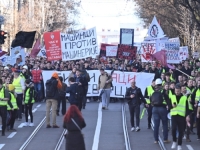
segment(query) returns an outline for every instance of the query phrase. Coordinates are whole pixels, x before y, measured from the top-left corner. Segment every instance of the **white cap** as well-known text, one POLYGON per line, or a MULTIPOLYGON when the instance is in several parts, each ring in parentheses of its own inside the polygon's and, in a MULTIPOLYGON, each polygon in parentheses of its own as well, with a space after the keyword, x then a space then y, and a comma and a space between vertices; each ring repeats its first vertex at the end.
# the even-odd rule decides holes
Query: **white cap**
POLYGON ((5 66, 4 69, 5 70, 9 70, 9 67, 5 66))
POLYGON ((163 84, 162 83, 162 81, 159 77, 157 80, 156 78, 155 85, 163 84))
POLYGON ((28 70, 28 67, 26 65, 21 68, 28 70))

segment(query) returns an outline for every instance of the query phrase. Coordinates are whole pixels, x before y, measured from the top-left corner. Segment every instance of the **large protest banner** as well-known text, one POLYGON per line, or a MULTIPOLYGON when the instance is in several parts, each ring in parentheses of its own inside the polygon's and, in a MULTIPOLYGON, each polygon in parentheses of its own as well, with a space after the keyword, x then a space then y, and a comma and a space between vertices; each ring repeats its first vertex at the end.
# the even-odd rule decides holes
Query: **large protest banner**
POLYGON ((61 38, 62 56, 62 60, 64 61, 81 59, 89 57, 94 57, 98 55, 99 55, 100 51, 98 47, 97 39, 96 28, 92 28, 88 30, 81 30, 78 32, 74 34, 69 34, 61 33, 61 38))
POLYGON ((176 42, 165 42, 165 49, 167 52, 167 63, 180 63, 179 52, 179 50, 180 44, 176 42))
POLYGON ((141 54, 142 52, 141 57, 141 61, 143 62, 147 62, 152 61, 151 56, 152 54, 156 53, 156 42, 154 41, 145 41, 141 43, 141 54))
MULTIPOLYGON (((141 88, 142 92, 144 93, 146 87, 150 85, 154 77, 154 74, 150 73, 143 73, 127 72, 115 71, 112 76, 113 78, 113 86, 111 94, 111 97, 115 97, 124 98, 125 93, 127 88, 131 86, 130 83, 134 80, 136 81, 136 85, 140 88, 141 88)), ((88 72, 90 76, 90 80, 88 90, 87 96, 99 96, 99 92, 97 90, 98 83, 100 72, 97 70, 90 70, 86 72, 88 72)), ((71 72, 72 71, 62 71, 58 72, 59 76, 62 76, 65 83, 69 85, 68 81, 68 77, 71 72)), ((44 82, 45 84, 47 80, 51 78, 52 74, 56 71, 43 71, 42 73, 44 82)), ((106 71, 109 73, 110 73, 110 71, 106 71)))
POLYGON ((117 56, 117 52, 118 46, 106 46, 106 56, 111 56, 112 58, 112 56, 116 57, 117 56))
POLYGON ((130 60, 136 59, 137 49, 137 47, 133 46, 123 45, 119 44, 118 47, 117 54, 117 58, 121 59, 125 59, 130 60))
POLYGON ((46 52, 47 59, 48 61, 57 60, 61 60, 62 58, 61 48, 60 33, 59 31, 54 31, 56 32, 48 32, 44 33, 44 37, 46 52))
POLYGON ((10 56, 11 62, 10 60, 10 65, 12 65, 16 64, 16 63, 20 65, 24 65, 25 63, 25 56, 26 56, 24 48, 20 46, 16 46, 18 47, 11 48, 10 52, 10 56))

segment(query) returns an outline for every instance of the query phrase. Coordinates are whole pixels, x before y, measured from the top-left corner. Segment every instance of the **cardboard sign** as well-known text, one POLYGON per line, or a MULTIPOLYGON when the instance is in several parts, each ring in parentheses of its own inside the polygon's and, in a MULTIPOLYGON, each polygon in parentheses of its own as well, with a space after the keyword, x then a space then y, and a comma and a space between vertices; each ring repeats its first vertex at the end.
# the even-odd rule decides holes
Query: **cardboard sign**
POLYGON ((110 57, 114 56, 114 58, 117 54, 117 52, 118 46, 106 46, 106 56, 112 56, 110 57))
POLYGON ((57 60, 61 60, 62 58, 61 45, 60 36, 60 32, 58 31, 54 31, 56 32, 48 32, 44 33, 44 37, 46 52, 47 60, 50 61, 57 60))
POLYGON ((120 59, 124 59, 131 60, 136 59, 137 49, 137 47, 125 45, 120 45, 119 43, 117 53, 117 57, 120 59))
POLYGON ((121 28, 120 31, 120 44, 132 46, 134 46, 134 29, 121 28))
POLYGON ((156 53, 156 42, 154 41, 145 41, 141 43, 141 52, 142 50, 141 60, 142 62, 146 62, 153 61, 151 59, 151 55, 156 53))

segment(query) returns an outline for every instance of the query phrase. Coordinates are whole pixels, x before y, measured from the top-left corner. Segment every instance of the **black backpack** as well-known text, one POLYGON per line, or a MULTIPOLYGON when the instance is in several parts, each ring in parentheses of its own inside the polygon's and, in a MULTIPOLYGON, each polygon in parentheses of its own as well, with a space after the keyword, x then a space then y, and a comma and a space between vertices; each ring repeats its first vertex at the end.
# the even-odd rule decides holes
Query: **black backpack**
POLYGON ((57 89, 56 88, 52 86, 52 82, 53 82, 50 78, 48 81, 47 79, 45 86, 46 84, 46 97, 54 97, 57 89))
POLYGON ((161 91, 156 91, 152 94, 151 98, 151 102, 153 106, 162 105, 164 100, 163 95, 161 91))
POLYGON ((77 84, 75 86, 75 98, 78 102, 83 96, 83 90, 82 86, 81 86, 77 84))

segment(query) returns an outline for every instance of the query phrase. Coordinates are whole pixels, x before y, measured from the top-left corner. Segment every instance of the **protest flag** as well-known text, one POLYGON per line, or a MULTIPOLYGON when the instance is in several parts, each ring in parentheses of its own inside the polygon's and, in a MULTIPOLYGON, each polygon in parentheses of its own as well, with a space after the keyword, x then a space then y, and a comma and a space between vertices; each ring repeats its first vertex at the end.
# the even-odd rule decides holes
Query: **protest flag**
POLYGON ((35 58, 40 51, 40 45, 41 47, 40 43, 40 39, 37 39, 34 45, 30 55, 32 58, 35 58))
POLYGON ((0 49, 0 57, 6 54, 8 53, 4 51, 3 51, 0 49))
POLYGON ((14 40, 12 42, 11 47, 15 47, 20 46, 24 48, 32 48, 32 47, 34 40, 36 32, 36 31, 29 32, 19 31, 16 35, 14 40))
POLYGON ((151 55, 153 61, 153 59, 155 59, 160 62, 162 66, 167 66, 167 62, 166 51, 165 50, 161 50, 161 51, 155 53, 151 55))

